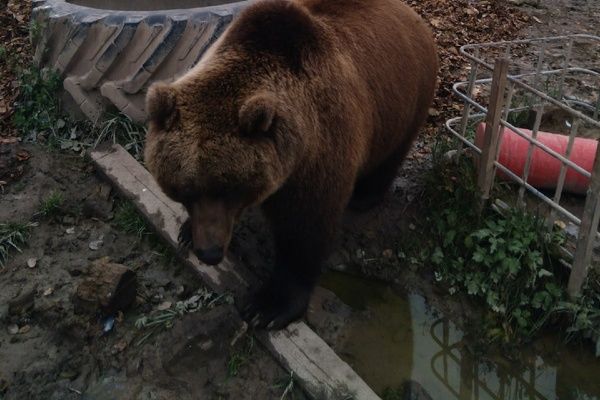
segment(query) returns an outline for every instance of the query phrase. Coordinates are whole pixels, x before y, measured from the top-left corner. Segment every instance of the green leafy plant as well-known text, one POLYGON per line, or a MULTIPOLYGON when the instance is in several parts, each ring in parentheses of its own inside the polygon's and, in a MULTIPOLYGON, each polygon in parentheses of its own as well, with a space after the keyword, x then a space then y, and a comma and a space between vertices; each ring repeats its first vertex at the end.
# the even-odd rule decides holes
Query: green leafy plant
POLYGON ((600 357, 600 277, 596 271, 592 270, 583 288, 580 296, 573 301, 563 301, 559 303, 555 311, 567 319, 569 326, 567 330, 567 340, 573 340, 580 338, 589 339, 595 343, 595 351, 596 357, 600 357))
POLYGON ((60 117, 60 108, 57 94, 61 84, 60 76, 55 72, 49 69, 40 69, 33 67, 20 70, 18 73, 19 83, 19 96, 15 105, 15 109, 12 119, 14 126, 21 131, 24 136, 41 132, 49 132, 57 129, 56 122, 60 117))
POLYGON ((565 240, 564 233, 556 228, 548 228, 544 218, 518 208, 500 213, 489 207, 479 214, 477 185, 473 160, 463 157, 455 163, 444 161, 440 154, 446 151, 448 144, 443 142, 434 153, 434 166, 426 179, 425 204, 429 215, 422 231, 423 242, 427 244, 424 261, 433 265, 435 279, 448 288, 450 294, 461 293, 476 299, 485 305, 486 314, 485 323, 489 340, 516 343, 530 339, 552 320, 559 305, 566 305, 565 276, 564 268, 560 264, 560 248, 565 240))

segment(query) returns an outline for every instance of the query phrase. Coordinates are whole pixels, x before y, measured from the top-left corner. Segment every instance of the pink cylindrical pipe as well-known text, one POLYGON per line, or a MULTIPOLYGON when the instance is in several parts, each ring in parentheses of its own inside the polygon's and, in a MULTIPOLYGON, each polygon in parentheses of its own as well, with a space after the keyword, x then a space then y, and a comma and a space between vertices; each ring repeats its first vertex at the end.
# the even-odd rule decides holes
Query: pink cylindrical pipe
MULTIPOLYGON (((560 160, 536 146, 534 148, 527 183, 539 189, 553 189, 557 186, 562 164, 560 160)), ((518 176, 522 178, 526 162, 530 142, 520 136, 511 130, 502 128, 500 148, 498 162, 518 176)), ((595 158, 597 143, 596 139, 574 138, 573 146, 569 160, 591 173, 595 158)), ((564 191, 579 194, 585 194, 591 180, 568 166, 564 184, 564 191)), ((565 156, 568 144, 569 137, 564 135, 546 132, 538 132, 536 139, 559 154, 565 156)), ((475 144, 481 149, 485 130, 485 123, 480 123, 476 131, 475 144)), ((531 137, 532 131, 520 128, 523 133, 531 137)), ((508 178, 499 170, 496 175, 502 179, 508 178)))

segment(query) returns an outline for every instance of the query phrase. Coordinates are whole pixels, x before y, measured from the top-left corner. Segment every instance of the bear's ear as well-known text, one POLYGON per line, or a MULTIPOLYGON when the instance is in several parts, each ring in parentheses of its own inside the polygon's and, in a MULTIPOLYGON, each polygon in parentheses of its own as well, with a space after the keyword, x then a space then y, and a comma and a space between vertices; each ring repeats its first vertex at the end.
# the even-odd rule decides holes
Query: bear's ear
POLYGON ((245 136, 253 136, 266 134, 270 131, 276 116, 276 107, 277 101, 271 94, 259 94, 251 97, 243 104, 239 111, 239 126, 241 134, 245 136))
POLYGON ((146 109, 148 112, 149 120, 157 125, 160 129, 167 130, 171 129, 176 119, 176 100, 173 88, 167 84, 159 82, 152 85, 149 89, 146 98, 146 109))

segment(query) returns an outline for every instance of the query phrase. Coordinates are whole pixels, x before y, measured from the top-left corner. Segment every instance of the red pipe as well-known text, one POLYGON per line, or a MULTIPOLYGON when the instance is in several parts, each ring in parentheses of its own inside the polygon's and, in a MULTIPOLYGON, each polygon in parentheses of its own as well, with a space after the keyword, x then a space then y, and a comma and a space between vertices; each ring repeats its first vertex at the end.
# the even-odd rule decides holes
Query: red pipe
MULTIPOLYGON (((556 189, 562 165, 561 161, 536 146, 533 152, 527 183, 539 189, 556 189)), ((511 130, 502 128, 499 156, 499 163, 503 165, 518 176, 522 178, 528 153, 529 142, 511 130)), ((595 159, 597 140, 577 137, 574 141, 570 157, 571 161, 587 171, 591 172, 595 159)), ((585 194, 591 180, 568 166, 563 190, 578 194, 585 194)), ((565 156, 569 137, 564 135, 545 132, 538 132, 536 139, 559 154, 565 156)), ((485 123, 480 123, 476 129, 475 144, 481 149, 485 130, 485 123)), ((498 171, 497 176, 502 179, 507 179, 507 175, 498 171)), ((527 135, 531 136, 531 131, 526 129, 519 129, 527 135)))

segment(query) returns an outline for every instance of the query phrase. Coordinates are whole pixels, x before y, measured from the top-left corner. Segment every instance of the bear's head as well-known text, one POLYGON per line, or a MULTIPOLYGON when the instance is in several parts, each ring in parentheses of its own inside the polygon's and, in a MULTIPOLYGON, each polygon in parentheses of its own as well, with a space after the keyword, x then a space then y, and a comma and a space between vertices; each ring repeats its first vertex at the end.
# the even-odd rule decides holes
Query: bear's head
POLYGON ((277 94, 270 91, 245 91, 242 85, 233 84, 231 76, 221 73, 212 76, 209 72, 193 82, 153 85, 147 96, 147 107, 150 118, 145 147, 145 159, 146 165, 164 191, 169 197, 185 206, 190 216, 194 251, 201 260, 209 264, 216 264, 221 261, 230 241, 234 224, 244 209, 260 203, 280 188, 292 171, 297 158, 297 127, 295 119, 277 94))
POLYGON ((210 48, 199 65, 171 84, 157 83, 150 88, 146 98, 149 117, 149 128, 145 148, 146 165, 166 194, 186 207, 191 218, 193 247, 200 259, 210 264, 219 263, 227 249, 235 222, 245 208, 261 203, 280 188, 301 162, 306 136, 314 114, 304 96, 306 71, 305 60, 314 58, 321 50, 320 30, 306 10, 291 2, 274 0, 260 2, 248 7, 217 43, 210 48))

